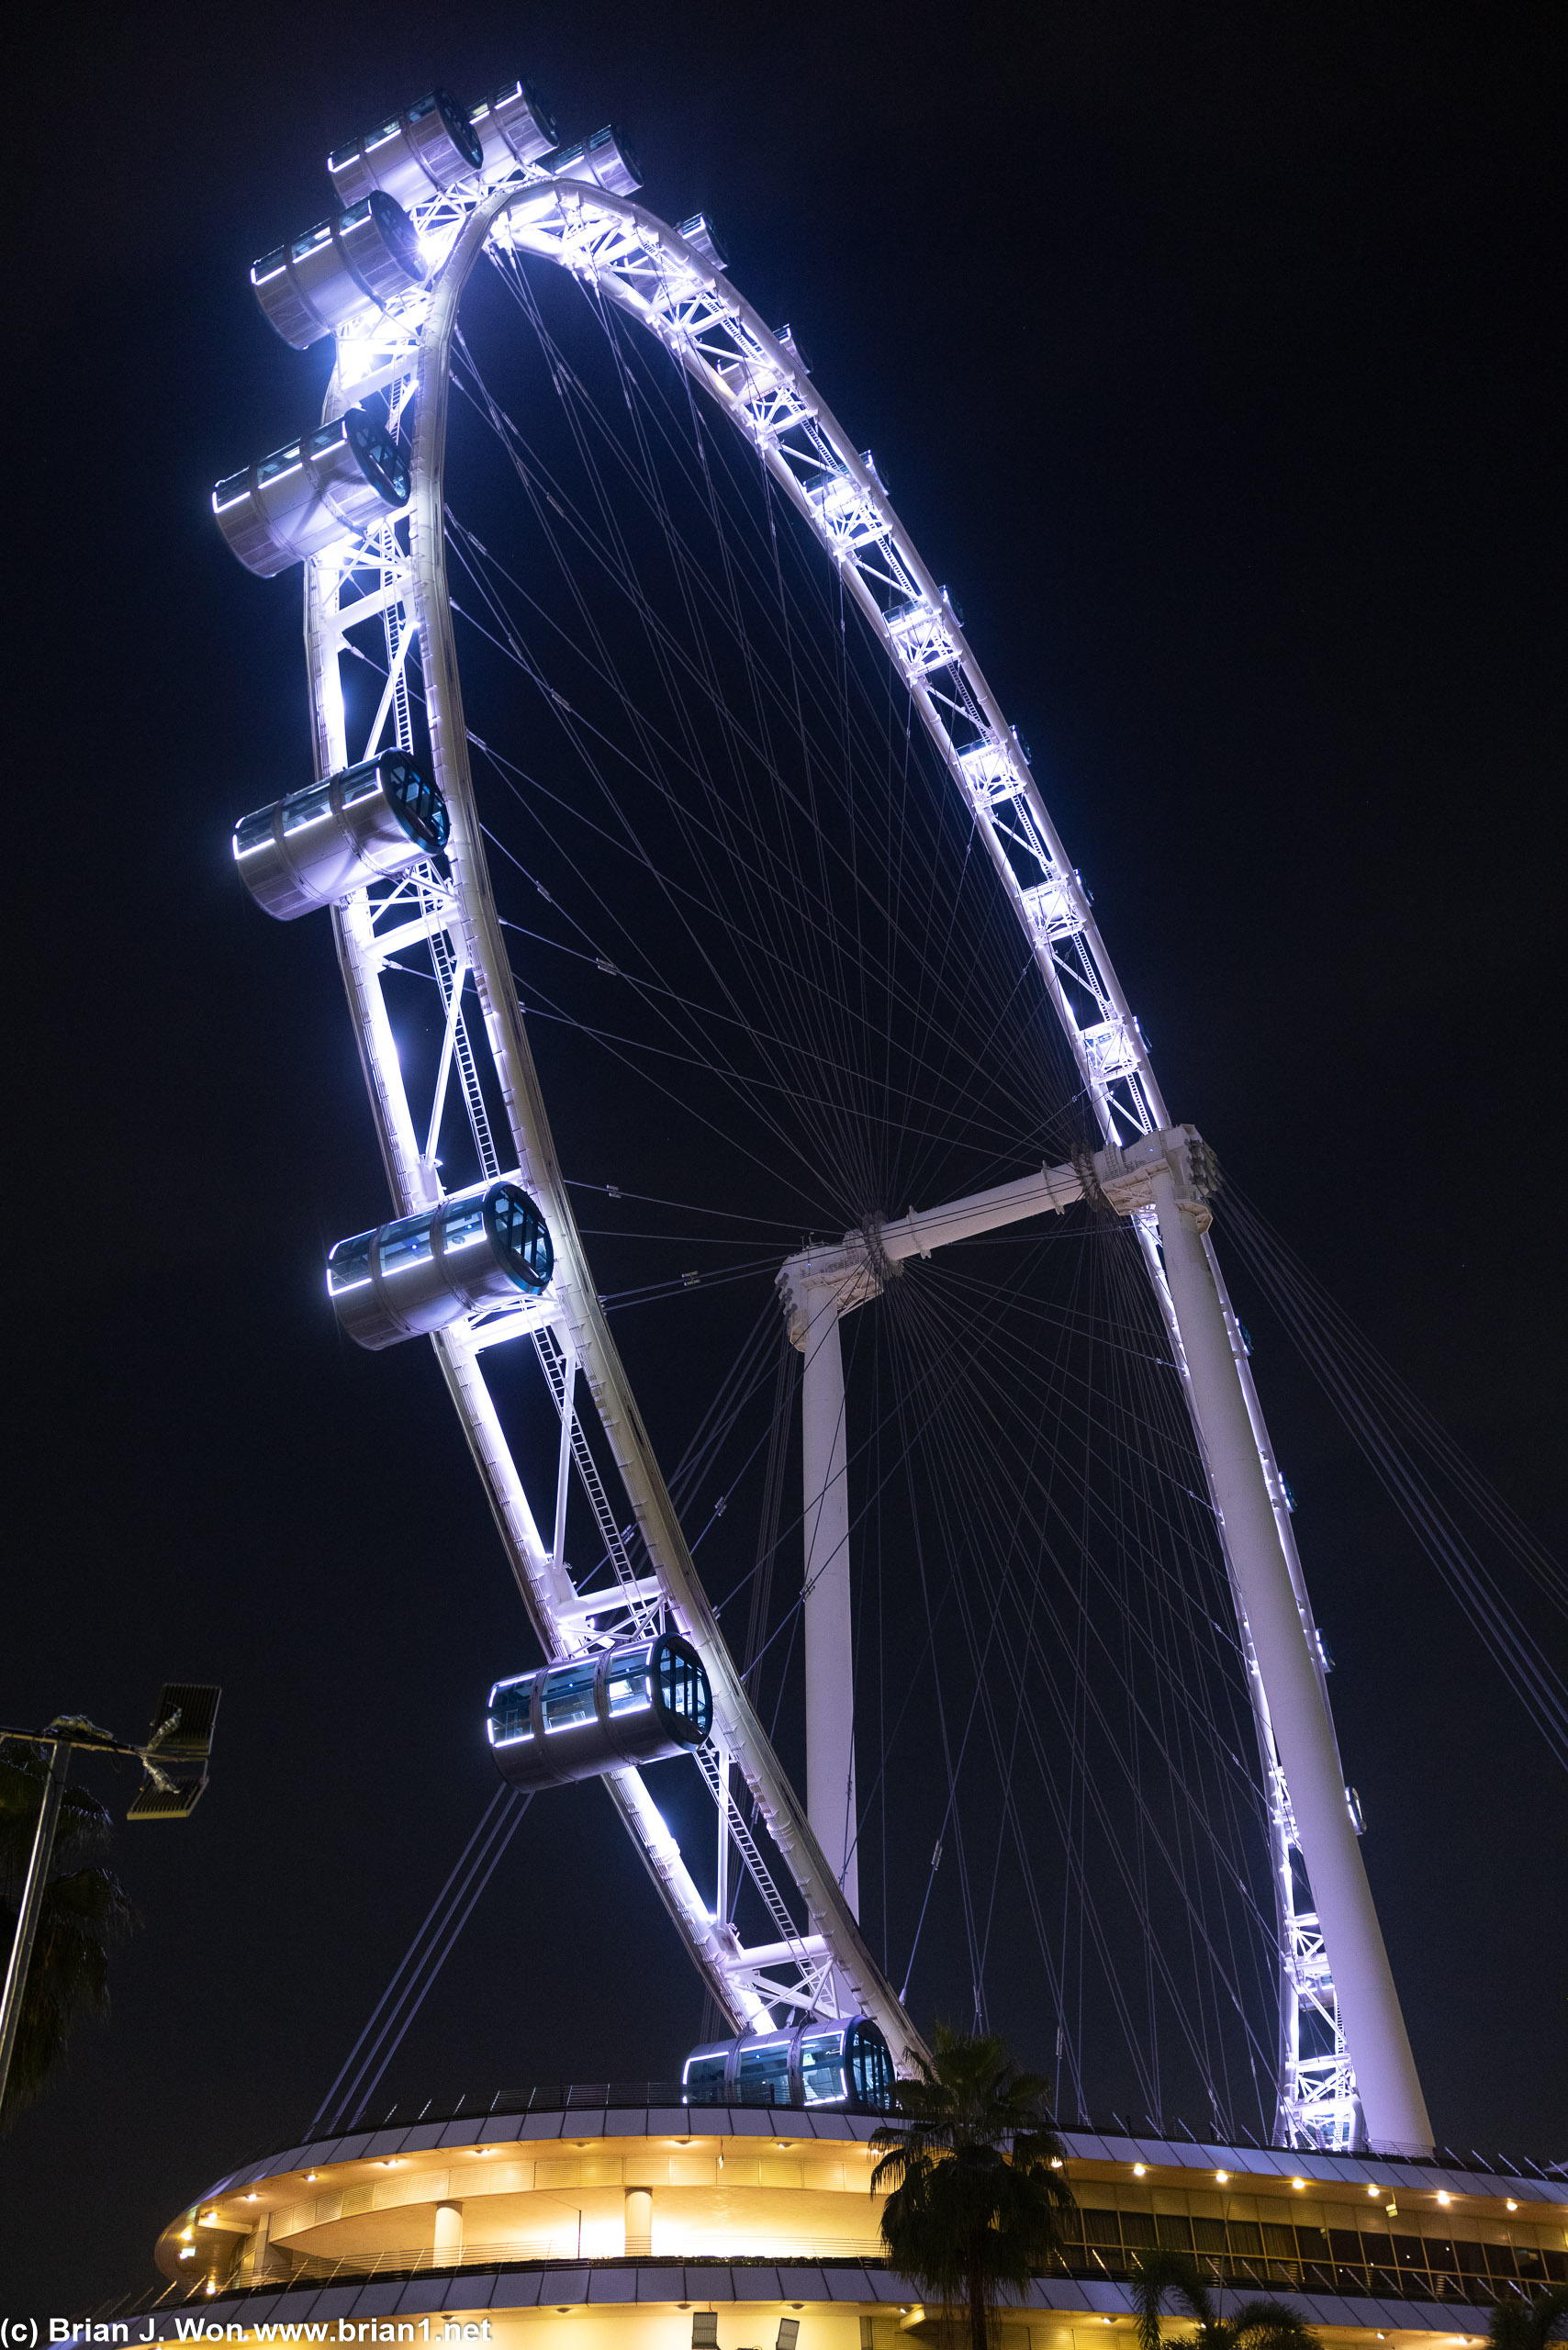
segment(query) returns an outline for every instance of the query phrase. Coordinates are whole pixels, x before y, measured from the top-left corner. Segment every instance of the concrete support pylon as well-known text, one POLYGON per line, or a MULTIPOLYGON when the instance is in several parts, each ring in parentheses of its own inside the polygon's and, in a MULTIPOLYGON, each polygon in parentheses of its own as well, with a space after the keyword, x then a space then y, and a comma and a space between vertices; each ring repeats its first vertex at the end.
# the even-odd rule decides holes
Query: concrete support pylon
POLYGON ((812 1287, 804 1348, 802 1413, 807 1795, 808 1819, 852 1910, 858 1916, 854 1703, 845 1391, 837 1289, 824 1284, 812 1287))

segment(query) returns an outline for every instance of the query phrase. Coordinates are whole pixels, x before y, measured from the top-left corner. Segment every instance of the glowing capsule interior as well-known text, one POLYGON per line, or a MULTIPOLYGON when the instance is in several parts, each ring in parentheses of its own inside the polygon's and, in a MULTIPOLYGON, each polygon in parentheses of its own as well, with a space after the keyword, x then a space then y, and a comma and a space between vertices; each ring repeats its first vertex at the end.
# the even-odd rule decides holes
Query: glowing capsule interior
POLYGON ((558 146, 558 131, 548 107, 531 84, 520 81, 489 95, 471 109, 472 127, 481 144, 487 177, 540 162, 558 146))
POLYGON ((483 148, 467 112, 445 91, 438 88, 329 155, 327 167, 342 203, 357 203, 377 187, 405 207, 420 204, 483 169, 483 148))
POLYGON ((643 185, 642 173, 624 136, 613 126, 607 126, 587 140, 559 150, 545 160, 544 167, 554 176, 588 181, 612 194, 628 196, 643 185))
POLYGON ((442 797, 405 752, 388 751, 244 817, 235 830, 231 845, 237 870, 256 902, 275 918, 288 921, 336 901, 375 879, 394 876, 443 849, 448 834, 448 814, 442 797))
POLYGON ((423 284, 428 272, 416 231, 402 207, 382 190, 374 188, 365 197, 258 260, 251 268, 251 284, 265 318, 284 340, 299 349, 386 309, 423 284))
POLYGON ((894 2067, 887 2042, 876 2023, 864 2015, 829 2019, 812 2017, 798 2026, 703 2045, 690 2052, 682 2072, 687 2102, 803 2107, 850 2106, 885 2111, 894 2095, 894 2067))
POLYGON ((494 1685, 490 1693, 487 1734, 498 1770, 513 1785, 534 1788, 599 1776, 601 1773, 674 1757, 702 1743, 711 1728, 712 1700, 707 1675, 696 1651, 676 1635, 665 1634, 627 1646, 577 1658, 494 1685))
POLYGON ((515 1183, 503 1178, 482 1190, 455 1196, 439 1206, 343 1240, 335 1245, 327 1260, 327 1291, 341 1326, 355 1342, 374 1351, 446 1326, 472 1311, 517 1303, 519 1295, 538 1295, 548 1286, 554 1269, 553 1247, 544 1219, 532 1199, 515 1183))
POLYGON ((265 578, 353 538, 407 504, 411 485, 407 455, 383 422, 364 408, 356 408, 216 485, 212 494, 212 512, 233 554, 252 571, 265 578))

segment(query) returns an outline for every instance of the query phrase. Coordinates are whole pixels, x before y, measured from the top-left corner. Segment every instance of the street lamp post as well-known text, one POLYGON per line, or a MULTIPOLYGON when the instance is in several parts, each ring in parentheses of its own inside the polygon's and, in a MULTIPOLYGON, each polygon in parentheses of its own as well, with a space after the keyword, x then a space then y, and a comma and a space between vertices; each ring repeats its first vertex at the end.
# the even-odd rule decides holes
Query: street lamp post
POLYGON ((75 1751, 134 1758, 141 1763, 145 1780, 128 1813, 128 1819, 187 1818, 207 1785, 213 1727, 221 1690, 209 1684, 165 1684, 146 1741, 139 1746, 121 1742, 81 1717, 58 1717, 40 1732, 0 1727, 0 1740, 13 1739, 49 1750, 49 1763, 18 1918, 0 1999, 0 2111, 4 2103, 72 1752, 75 1751), (178 1776, 164 1766, 171 1762, 199 1766, 178 1776))

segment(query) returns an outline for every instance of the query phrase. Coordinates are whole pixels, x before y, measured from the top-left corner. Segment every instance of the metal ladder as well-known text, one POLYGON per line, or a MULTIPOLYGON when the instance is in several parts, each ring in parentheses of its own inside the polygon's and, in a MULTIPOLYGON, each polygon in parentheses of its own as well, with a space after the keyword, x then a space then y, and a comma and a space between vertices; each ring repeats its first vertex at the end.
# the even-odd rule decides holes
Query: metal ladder
POLYGON ((578 1476, 592 1508, 602 1541, 622 1590, 622 1600, 641 1634, 651 1634, 656 1628, 657 1609, 635 1591, 637 1577, 578 1414, 567 1397, 566 1355, 554 1330, 547 1326, 533 1332, 534 1345, 559 1416, 566 1424, 569 1414, 569 1445, 578 1476))

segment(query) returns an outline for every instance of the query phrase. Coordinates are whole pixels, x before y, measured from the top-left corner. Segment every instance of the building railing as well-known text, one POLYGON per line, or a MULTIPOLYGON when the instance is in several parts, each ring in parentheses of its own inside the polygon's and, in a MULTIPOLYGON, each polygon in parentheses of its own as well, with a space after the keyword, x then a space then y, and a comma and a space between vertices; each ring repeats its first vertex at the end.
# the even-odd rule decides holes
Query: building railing
POLYGON ((1173 2217, 1135 2210, 1079 2210, 1071 2217, 1077 2235, 1064 2249, 1062 2274, 1120 2282, 1129 2280, 1137 2259, 1159 2247, 1193 2255, 1217 2283, 1253 2290, 1286 2288, 1325 2293, 1483 2304, 1568 2280, 1568 2254, 1454 2236, 1437 2238, 1418 2233, 1173 2217))
MULTIPOLYGON (((1476 2307, 1530 2296, 1550 2282, 1568 2281, 1568 2255, 1463 2242, 1447 2245, 1405 2234, 1376 2239, 1382 2256, 1353 2259, 1318 2243, 1328 2232, 1340 2241, 1355 2232, 1163 2218, 1152 2223, 1144 2213, 1088 2212, 1075 2215, 1087 2222, 1122 2224, 1120 2243, 1070 2241, 1041 2276, 1076 2282, 1128 2283, 1139 2256, 1158 2247, 1188 2252, 1215 2288, 1248 2292, 1291 2290, 1476 2307), (1229 2239, 1222 2251, 1213 2244, 1215 2234, 1229 2239), (1294 2251, 1285 2251, 1285 2237, 1298 2239, 1294 2251)), ((510 2244, 472 2241, 459 2248, 398 2247, 334 2255, 270 2247, 267 2274, 245 2288, 230 2282, 222 2290, 274 2291, 346 2281, 491 2271, 644 2268, 890 2266, 879 2233, 817 2235, 776 2245, 754 2242, 745 2249, 695 2244, 678 2255, 640 2255, 607 2258, 566 2248, 544 2255, 510 2244)))

